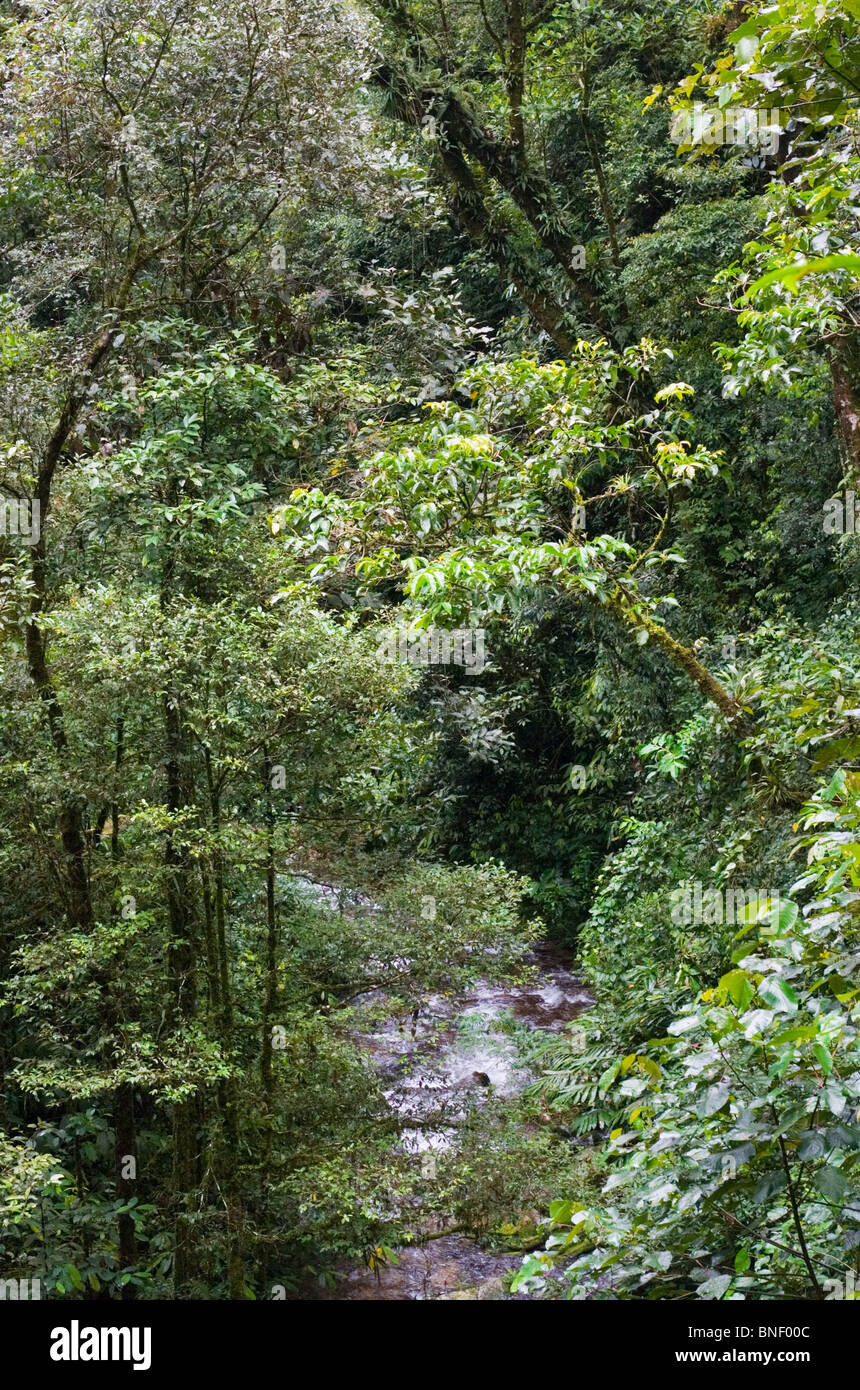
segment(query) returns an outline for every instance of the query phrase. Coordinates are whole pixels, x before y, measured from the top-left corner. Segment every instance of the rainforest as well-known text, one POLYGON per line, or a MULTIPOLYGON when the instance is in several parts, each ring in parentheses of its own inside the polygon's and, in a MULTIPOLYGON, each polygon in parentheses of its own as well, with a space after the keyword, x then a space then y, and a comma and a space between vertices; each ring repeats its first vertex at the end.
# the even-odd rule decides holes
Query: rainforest
POLYGON ((860 481, 860 0, 3 0, 0 4, 0 1298, 52 1303, 473 1301, 682 1304, 691 1325, 705 1303, 855 1301, 860 1258, 860 552, 853 512, 860 481))

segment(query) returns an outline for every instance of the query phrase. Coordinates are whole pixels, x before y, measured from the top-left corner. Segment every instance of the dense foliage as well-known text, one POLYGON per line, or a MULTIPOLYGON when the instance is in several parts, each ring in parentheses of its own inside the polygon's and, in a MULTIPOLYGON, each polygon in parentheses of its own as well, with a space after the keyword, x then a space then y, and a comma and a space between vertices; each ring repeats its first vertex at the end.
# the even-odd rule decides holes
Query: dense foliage
POLYGON ((237 0, 8 0, 0 20, 0 1280, 39 1280, 44 1298, 319 1297, 352 1267, 381 1268, 450 1231, 509 1255, 513 1293, 546 1299, 753 1299, 853 1297, 860 1246, 860 711, 855 494, 860 487, 860 2, 784 0, 761 7, 708 0, 237 0), (555 1033, 497 1021, 526 1081, 502 1095, 479 1070, 433 1161, 411 1143, 369 1038, 413 1036, 431 1000, 457 1013, 470 988, 527 984, 541 937, 570 952, 595 1002, 555 1033))

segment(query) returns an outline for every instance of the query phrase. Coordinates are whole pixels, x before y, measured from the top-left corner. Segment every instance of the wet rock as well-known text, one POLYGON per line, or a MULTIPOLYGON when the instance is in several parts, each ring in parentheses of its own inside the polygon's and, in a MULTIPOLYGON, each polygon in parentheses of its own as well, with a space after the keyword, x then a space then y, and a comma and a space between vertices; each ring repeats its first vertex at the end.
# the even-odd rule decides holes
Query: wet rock
POLYGON ((440 1263, 432 1272, 429 1278, 429 1284, 431 1288, 456 1288, 457 1284, 461 1282, 463 1277, 463 1272, 459 1263, 454 1260, 447 1261, 440 1263))
POLYGON ((504 1284, 501 1278, 492 1278, 479 1285, 476 1291, 476 1296, 479 1301, 500 1301, 508 1298, 508 1294, 504 1284))
MULTIPOLYGON (((502 1019, 511 1015, 532 1031, 559 1032, 591 1002, 590 996, 572 970, 568 956, 544 943, 536 948, 531 964, 536 967, 533 977, 520 985, 480 980, 466 999, 454 1000, 445 995, 430 995, 410 1016, 385 1014, 385 995, 372 990, 358 1006, 354 1035, 372 1059, 399 1128, 401 1152, 413 1157, 424 1181, 434 1182, 436 1157, 457 1152, 458 1127, 472 1110, 492 1106, 494 1098, 512 1098, 534 1079, 502 1019)), ((517 1301, 527 1296, 507 1292, 503 1277, 518 1261, 509 1253, 489 1252, 464 1233, 439 1234, 431 1242, 398 1250, 398 1264, 373 1271, 353 1268, 336 1292, 304 1292, 303 1297, 392 1300, 517 1301)), ((510 1251, 517 1254, 543 1245, 547 1236, 540 1211, 523 1210, 515 1224, 499 1229, 510 1251)), ((544 1122, 557 1125, 557 1117, 547 1112, 544 1122)), ((441 1217, 443 1231, 451 1218, 441 1217)))

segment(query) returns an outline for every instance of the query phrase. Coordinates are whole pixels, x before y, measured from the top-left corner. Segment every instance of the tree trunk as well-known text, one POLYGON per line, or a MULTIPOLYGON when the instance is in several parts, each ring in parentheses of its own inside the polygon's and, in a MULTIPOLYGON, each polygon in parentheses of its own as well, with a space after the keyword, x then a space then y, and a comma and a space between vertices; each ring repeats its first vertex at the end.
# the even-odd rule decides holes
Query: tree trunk
POLYGON ((597 295, 583 274, 576 272, 578 245, 567 229, 564 216, 556 201, 549 180, 526 163, 524 151, 507 140, 501 140, 483 127, 475 116, 452 90, 418 84, 400 65, 385 60, 375 70, 374 81, 387 93, 394 112, 403 122, 419 130, 426 117, 436 120, 440 148, 474 160, 513 202, 527 222, 539 245, 555 263, 569 286, 582 302, 585 317, 602 336, 614 342, 614 332, 603 313, 597 295))
MULTIPOLYGON (((136 1134, 134 1110, 134 1093, 132 1084, 126 1083, 117 1088, 114 1098, 114 1112, 116 1187, 117 1198, 125 1203, 134 1195, 136 1176, 136 1134), (126 1176, 126 1169, 130 1159, 134 1165, 133 1174, 126 1176)), ((136 1233, 134 1220, 129 1213, 121 1213, 118 1218, 118 1260, 123 1269, 130 1269, 137 1263, 136 1233)), ((136 1299, 137 1291, 134 1284, 129 1283, 123 1287, 122 1299, 128 1301, 136 1299)))
MULTIPOLYGON (((134 1107, 134 1089, 132 1084, 124 1083, 116 1088, 113 1101, 115 1185, 117 1199, 126 1204, 135 1193, 137 1155, 134 1107), (125 1172, 130 1165, 132 1172, 125 1172)), ((119 832, 120 807, 118 799, 119 777, 124 755, 124 719, 120 714, 116 721, 115 778, 114 797, 111 803, 111 861, 116 881, 121 850, 119 832)), ((118 1217, 118 1262, 124 1270, 132 1269, 137 1261, 136 1227, 132 1216, 127 1212, 121 1212, 118 1217)), ((110 1010, 115 1028, 119 1026, 126 1015, 123 1006, 124 984, 123 973, 119 969, 113 986, 110 1010)), ((123 1286, 122 1301, 135 1301, 138 1289, 132 1282, 123 1286)))
MULTIPOLYGON (((175 1102, 173 1112, 173 1139, 174 1149, 173 1182, 176 1204, 174 1270, 175 1297, 187 1297, 196 1271, 196 1263, 192 1208, 196 1169, 196 1106, 193 1097, 175 1102)), ((186 904, 189 879, 184 853, 178 848, 172 826, 166 834, 164 857, 170 940, 170 979, 173 998, 175 1025, 178 1030, 192 1017, 195 1005, 194 960, 186 904)), ((163 698, 163 707, 167 754, 166 770, 168 811, 173 816, 183 804, 181 767, 182 747, 182 727, 178 699, 167 690, 163 698)))
MULTIPOLYGON (((244 1210, 238 1188, 238 1156, 240 1139, 238 1082, 233 1076, 220 1083, 219 1090, 224 1128, 223 1165, 222 1182, 227 1209, 228 1229, 228 1282, 230 1299, 245 1299, 244 1254, 244 1210)), ((204 754, 212 827, 215 844, 213 859, 215 925, 219 965, 221 1040, 226 1050, 230 1052, 234 1038, 234 1026, 226 918, 226 900, 223 853, 221 843, 220 791, 213 774, 210 750, 206 746, 204 754)))
MULTIPOLYGON (((127 267, 119 288, 111 320, 98 335, 85 358, 80 372, 70 383, 58 418, 39 463, 35 497, 39 504, 39 535, 32 549, 32 592, 25 641, 29 673, 46 712, 50 734, 58 762, 64 765, 68 746, 61 707, 47 663, 46 637, 39 622, 47 607, 47 524, 51 508, 53 480, 63 451, 78 417, 93 378, 113 346, 137 275, 145 258, 142 243, 127 267)), ((60 809, 59 828, 68 883, 68 910, 72 927, 86 929, 92 925, 93 914, 85 855, 86 837, 83 830, 83 803, 73 795, 66 798, 60 809)))
POLYGON ((833 398, 839 434, 845 477, 852 486, 860 484, 860 353, 844 350, 832 354, 830 362, 833 387, 833 398))
POLYGON ((707 699, 716 705, 727 720, 734 724, 743 723, 743 711, 736 700, 697 658, 692 650, 673 638, 660 623, 646 615, 631 610, 628 599, 619 591, 609 600, 608 609, 627 626, 646 630, 656 646, 668 656, 673 663, 681 668, 707 699))
POLYGON ((569 357, 574 351, 574 340, 564 324, 564 309, 539 281, 533 270, 526 266, 516 249, 513 236, 509 229, 493 225, 469 166, 458 149, 450 147, 441 151, 441 161, 452 187, 451 210, 456 222, 495 262, 501 272, 514 286, 521 300, 538 324, 547 334, 564 357, 569 357))
POLYGON ((263 1017, 263 1032, 261 1058, 261 1079, 267 1107, 271 1109, 274 1092, 273 1059, 273 1022, 277 1000, 277 961, 278 939, 275 892, 276 885, 274 847, 274 811, 271 794, 271 763, 268 756, 264 754, 265 805, 267 836, 266 887, 266 978, 263 1017))

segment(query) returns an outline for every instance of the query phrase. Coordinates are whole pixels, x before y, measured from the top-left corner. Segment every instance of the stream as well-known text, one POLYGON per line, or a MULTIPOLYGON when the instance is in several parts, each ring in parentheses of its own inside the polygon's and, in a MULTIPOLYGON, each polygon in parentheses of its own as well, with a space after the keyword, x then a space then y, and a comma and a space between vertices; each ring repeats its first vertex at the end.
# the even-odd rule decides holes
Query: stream
MULTIPOLYGON (((569 956, 549 943, 539 943, 528 958, 536 973, 528 984, 510 985, 478 981, 469 993, 454 1000, 432 995, 413 1019, 393 1019, 362 1030, 361 1009, 379 1005, 379 995, 369 994, 358 1008, 358 1036, 383 1081, 387 1102, 399 1120, 402 1150, 421 1156, 422 1175, 434 1177, 434 1154, 456 1147, 458 1125, 472 1107, 491 1105, 494 1096, 508 1098, 523 1090, 535 1077, 523 1066, 509 1020, 523 1028, 549 1033, 557 1032, 592 1003, 592 998, 571 970, 569 956)), ((320 1290, 313 1297, 343 1300, 507 1299, 501 1276, 520 1263, 518 1254, 487 1252, 470 1236, 449 1233, 397 1250, 397 1261, 373 1270, 360 1266, 341 1268, 336 1289, 320 1290)))

